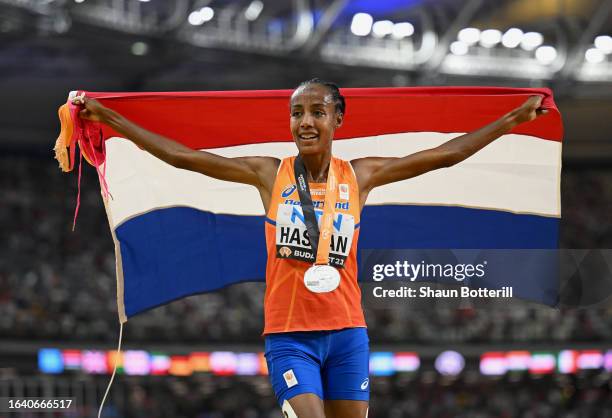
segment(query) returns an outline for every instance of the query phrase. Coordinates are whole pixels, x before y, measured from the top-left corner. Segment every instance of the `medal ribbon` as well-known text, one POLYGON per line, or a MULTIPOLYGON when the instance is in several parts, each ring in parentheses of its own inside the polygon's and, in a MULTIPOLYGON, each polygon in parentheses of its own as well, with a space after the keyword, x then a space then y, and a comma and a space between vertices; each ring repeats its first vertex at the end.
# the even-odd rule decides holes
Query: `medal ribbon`
POLYGON ((294 173, 305 222, 308 233, 311 246, 316 256, 315 265, 327 265, 329 256, 336 200, 337 181, 332 158, 330 161, 327 178, 326 189, 323 212, 320 231, 318 225, 310 191, 307 179, 307 171, 299 153, 294 162, 294 173))

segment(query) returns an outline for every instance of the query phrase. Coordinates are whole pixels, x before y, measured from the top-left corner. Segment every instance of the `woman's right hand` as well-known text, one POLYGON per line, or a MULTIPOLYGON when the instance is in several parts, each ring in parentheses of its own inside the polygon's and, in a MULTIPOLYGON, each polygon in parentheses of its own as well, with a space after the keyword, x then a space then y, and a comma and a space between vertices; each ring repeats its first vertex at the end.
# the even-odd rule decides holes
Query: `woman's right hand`
POLYGON ((79 107, 79 117, 86 120, 104 123, 111 128, 123 138, 127 138, 139 147, 165 162, 175 167, 201 173, 220 180, 249 184, 258 188, 266 211, 267 212, 270 199, 280 160, 274 157, 240 157, 230 158, 199 150, 194 150, 183 144, 150 131, 136 124, 112 109, 106 107, 95 99, 85 97, 84 93, 71 99, 72 104, 79 107))
POLYGON ((72 104, 83 107, 83 109, 79 111, 79 116, 83 119, 99 122, 104 122, 106 111, 109 109, 104 106, 98 101, 94 99, 90 98, 86 98, 84 92, 81 96, 77 96, 72 99, 72 104))

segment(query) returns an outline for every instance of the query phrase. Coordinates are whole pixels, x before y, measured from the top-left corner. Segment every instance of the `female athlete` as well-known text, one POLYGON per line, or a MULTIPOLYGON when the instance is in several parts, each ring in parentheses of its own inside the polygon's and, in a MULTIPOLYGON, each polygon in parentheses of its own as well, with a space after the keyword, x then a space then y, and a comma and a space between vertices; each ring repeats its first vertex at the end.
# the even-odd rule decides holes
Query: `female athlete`
POLYGON ((217 179, 248 184, 257 188, 266 212, 266 238, 268 257, 266 272, 265 317, 265 334, 266 356, 272 384, 285 418, 362 418, 367 416, 369 395, 368 361, 369 345, 357 277, 356 253, 360 213, 371 190, 375 187, 410 178, 461 162, 519 124, 532 120, 546 112, 540 108, 542 97, 532 96, 524 104, 479 130, 455 138, 437 147, 421 151, 401 158, 369 157, 343 161, 332 156, 332 142, 335 130, 342 125, 346 109, 344 99, 335 84, 315 79, 300 84, 290 98, 290 129, 298 151, 298 156, 284 159, 262 156, 228 158, 202 151, 193 150, 179 143, 146 130, 96 101, 82 96, 74 99, 73 103, 83 107, 79 117, 106 124, 158 158, 176 167, 198 172, 217 179), (319 265, 322 253, 324 263, 334 267, 322 276, 304 276, 316 258, 319 265), (342 237, 324 225, 326 213, 332 219, 342 214, 342 237), (316 217, 322 217, 320 237, 316 217), (296 222, 295 209, 303 222, 296 222), (317 247, 316 237, 325 245, 317 247))

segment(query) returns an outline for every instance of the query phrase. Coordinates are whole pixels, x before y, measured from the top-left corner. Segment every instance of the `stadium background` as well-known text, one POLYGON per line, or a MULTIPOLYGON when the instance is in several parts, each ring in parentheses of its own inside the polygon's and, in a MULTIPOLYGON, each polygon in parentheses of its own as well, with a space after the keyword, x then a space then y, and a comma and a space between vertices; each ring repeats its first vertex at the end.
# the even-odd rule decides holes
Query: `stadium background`
MULTIPOLYGON (((605 0, 292 0, 276 1, 264 0, 0 0, 0 84, 3 103, 0 116, 0 396, 77 396, 79 410, 49 416, 94 417, 106 385, 118 332, 115 298, 114 254, 94 171, 84 167, 80 215, 75 233, 70 231, 76 195, 76 175, 61 175, 50 150, 59 129, 56 112, 70 90, 111 91, 165 91, 291 88, 314 75, 334 81, 343 87, 446 85, 485 85, 552 88, 564 119, 566 133, 563 152, 561 248, 612 248, 612 119, 612 2, 605 0)), ((535 417, 612 418, 612 307, 606 294, 603 302, 585 309, 553 309, 523 304, 486 310, 466 306, 429 309, 366 309, 372 347, 372 396, 370 417, 535 417)), ((124 334, 124 359, 103 416, 112 417, 272 417, 281 416, 260 362, 263 285, 251 283, 232 287, 221 292, 191 297, 130 319, 124 334)))

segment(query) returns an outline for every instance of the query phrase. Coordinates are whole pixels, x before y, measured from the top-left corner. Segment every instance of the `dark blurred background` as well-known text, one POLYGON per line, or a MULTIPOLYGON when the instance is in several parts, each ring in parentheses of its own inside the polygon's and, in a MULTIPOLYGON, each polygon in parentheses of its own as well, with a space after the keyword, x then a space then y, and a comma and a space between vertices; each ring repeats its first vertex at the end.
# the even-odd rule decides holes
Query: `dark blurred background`
MULTIPOLYGON (((76 396, 82 401, 77 413, 56 416, 94 416, 108 378, 108 353, 116 343, 118 328, 113 245, 92 167, 83 167, 80 214, 75 232, 70 232, 76 196, 76 175, 61 175, 50 150, 60 129, 56 112, 70 90, 107 91, 167 91, 273 89, 290 88, 314 76, 334 81, 342 87, 461 85, 551 87, 566 124, 563 149, 561 248, 612 248, 612 0, 377 0, 0 0, 0 278, 0 396, 76 396)), ((464 306, 459 308, 366 310, 373 352, 393 354, 390 369, 374 361, 370 417, 535 417, 612 418, 612 312, 609 301, 586 309, 555 309, 524 304, 490 311, 464 306), (397 354, 409 352, 420 358, 418 368, 401 368, 397 354), (484 353, 503 353, 500 368, 482 368, 484 353), (530 353, 527 366, 511 368, 508 352, 530 353), (461 357, 450 355, 438 365, 440 354, 450 349, 461 357)), ((105 417, 280 417, 266 377, 226 370, 206 357, 205 366, 180 369, 178 361, 194 352, 262 352, 263 284, 249 283, 211 294, 190 297, 130 319, 124 337, 126 348, 164 354, 172 366, 158 376, 125 370, 115 383, 105 417)))

